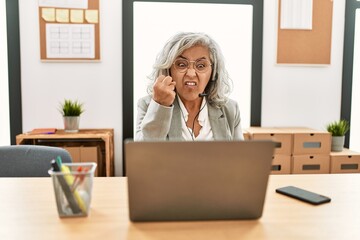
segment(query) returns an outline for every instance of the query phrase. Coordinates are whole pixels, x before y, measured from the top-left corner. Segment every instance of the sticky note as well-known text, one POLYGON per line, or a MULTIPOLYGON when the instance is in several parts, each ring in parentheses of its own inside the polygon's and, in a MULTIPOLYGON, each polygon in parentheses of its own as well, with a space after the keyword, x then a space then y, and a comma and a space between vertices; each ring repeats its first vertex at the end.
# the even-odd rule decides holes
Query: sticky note
POLYGON ((69 21, 69 9, 56 9, 56 20, 57 22, 68 23, 69 21))
POLYGON ((55 8, 42 8, 42 18, 47 22, 54 22, 55 20, 55 8))
POLYGON ((84 17, 83 10, 73 9, 71 9, 70 12, 70 21, 73 23, 83 23, 84 19, 84 17))
POLYGON ((85 18, 88 23, 98 23, 98 10, 89 10, 89 9, 85 11, 85 18))

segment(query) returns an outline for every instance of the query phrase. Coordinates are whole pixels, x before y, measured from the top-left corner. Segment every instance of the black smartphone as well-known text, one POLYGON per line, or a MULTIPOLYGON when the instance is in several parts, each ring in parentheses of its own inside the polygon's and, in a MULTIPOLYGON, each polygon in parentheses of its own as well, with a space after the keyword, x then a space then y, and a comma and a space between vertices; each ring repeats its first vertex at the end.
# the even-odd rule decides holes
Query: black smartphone
POLYGON ((317 205, 330 202, 331 200, 329 197, 325 196, 312 192, 299 188, 292 186, 288 186, 276 189, 276 192, 288 196, 310 203, 314 205, 317 205))

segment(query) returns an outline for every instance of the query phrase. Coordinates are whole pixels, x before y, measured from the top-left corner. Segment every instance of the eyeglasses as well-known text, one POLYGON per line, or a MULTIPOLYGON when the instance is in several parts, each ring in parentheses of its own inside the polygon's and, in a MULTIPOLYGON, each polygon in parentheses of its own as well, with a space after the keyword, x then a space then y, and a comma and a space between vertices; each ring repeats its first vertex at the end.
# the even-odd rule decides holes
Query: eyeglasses
POLYGON ((193 67, 196 72, 202 73, 208 71, 208 70, 212 65, 209 61, 205 59, 201 59, 194 61, 189 61, 185 59, 177 59, 173 64, 176 70, 182 73, 186 72, 190 67, 190 63, 193 63, 193 67))

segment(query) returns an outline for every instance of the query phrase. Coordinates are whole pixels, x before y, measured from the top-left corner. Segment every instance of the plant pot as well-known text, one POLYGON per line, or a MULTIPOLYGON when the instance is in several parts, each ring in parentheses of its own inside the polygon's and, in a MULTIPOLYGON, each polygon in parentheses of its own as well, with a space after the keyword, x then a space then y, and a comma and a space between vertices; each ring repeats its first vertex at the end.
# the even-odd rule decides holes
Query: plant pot
POLYGON ((79 128, 80 116, 63 116, 64 128, 65 132, 70 132, 74 133, 79 131, 79 128))
POLYGON ((332 140, 331 149, 332 152, 339 152, 343 151, 344 144, 345 140, 345 136, 332 136, 332 140))

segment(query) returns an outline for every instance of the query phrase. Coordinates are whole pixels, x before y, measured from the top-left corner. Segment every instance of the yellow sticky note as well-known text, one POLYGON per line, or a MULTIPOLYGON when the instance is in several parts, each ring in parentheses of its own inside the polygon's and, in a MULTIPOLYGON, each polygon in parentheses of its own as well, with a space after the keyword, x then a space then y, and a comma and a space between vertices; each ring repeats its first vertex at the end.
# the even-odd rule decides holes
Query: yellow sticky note
POLYGON ((73 9, 71 9, 70 12, 70 21, 73 23, 83 23, 84 19, 84 17, 83 10, 73 9))
POLYGON ((64 22, 68 23, 69 21, 69 9, 56 9, 56 21, 59 22, 66 23, 64 22))
POLYGON ((54 22, 55 20, 55 8, 42 8, 42 18, 47 22, 54 22))
POLYGON ((98 10, 89 10, 89 9, 85 11, 85 18, 88 23, 98 23, 98 10))

